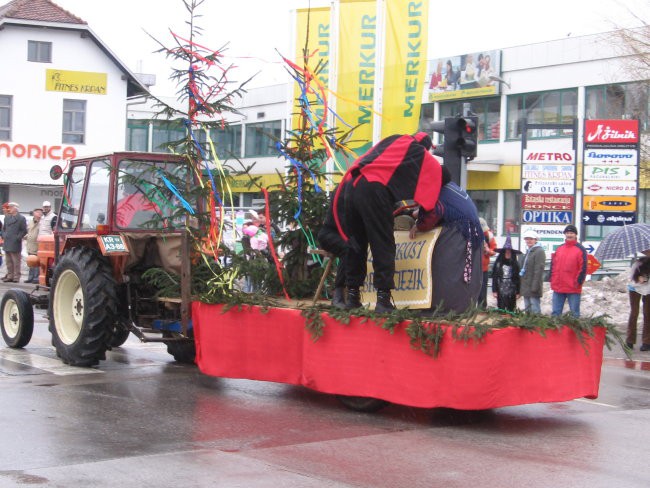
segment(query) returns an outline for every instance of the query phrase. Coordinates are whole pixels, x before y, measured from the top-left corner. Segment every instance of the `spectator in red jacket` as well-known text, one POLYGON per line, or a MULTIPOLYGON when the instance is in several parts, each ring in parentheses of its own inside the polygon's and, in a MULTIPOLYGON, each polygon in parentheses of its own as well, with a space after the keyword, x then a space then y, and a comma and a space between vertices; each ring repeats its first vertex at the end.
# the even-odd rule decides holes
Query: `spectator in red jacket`
POLYGON ((577 240, 578 231, 574 225, 567 225, 564 231, 565 243, 556 249, 551 258, 551 277, 550 281, 553 292, 552 303, 552 315, 557 316, 561 315, 566 301, 568 300, 570 311, 575 317, 580 317, 580 302, 583 283, 586 277, 587 261, 587 253, 585 249, 577 240))

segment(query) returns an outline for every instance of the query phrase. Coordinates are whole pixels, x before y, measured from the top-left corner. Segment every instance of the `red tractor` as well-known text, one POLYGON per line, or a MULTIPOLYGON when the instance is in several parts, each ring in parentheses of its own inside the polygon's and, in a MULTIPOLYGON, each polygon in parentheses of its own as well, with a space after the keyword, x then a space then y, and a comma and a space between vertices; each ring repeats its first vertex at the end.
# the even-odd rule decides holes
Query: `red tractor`
MULTIPOLYGON (((183 284, 183 299, 159 297, 157 289, 141 277, 150 268, 159 268, 189 284, 189 257, 185 218, 180 211, 180 198, 172 181, 186 182, 192 179, 182 157, 168 154, 121 152, 71 161, 64 178, 63 197, 53 235, 40 237, 38 256, 40 269, 39 286, 30 294, 16 288, 5 293, 0 303, 0 319, 3 337, 9 347, 19 348, 29 344, 33 330, 33 305, 47 306, 52 343, 59 357, 68 365, 92 366, 104 359, 106 351, 123 344, 132 332, 143 342, 163 342, 178 362, 193 362, 195 353, 191 324, 188 285, 183 284)), ((63 170, 55 166, 51 172, 53 178, 61 177, 63 170)))

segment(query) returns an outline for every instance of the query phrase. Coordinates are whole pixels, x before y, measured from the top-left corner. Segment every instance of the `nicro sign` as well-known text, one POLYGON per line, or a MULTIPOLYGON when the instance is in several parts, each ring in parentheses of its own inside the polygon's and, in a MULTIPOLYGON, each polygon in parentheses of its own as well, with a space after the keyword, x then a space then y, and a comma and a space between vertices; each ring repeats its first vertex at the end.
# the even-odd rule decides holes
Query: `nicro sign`
POLYGON ((637 211, 639 162, 639 133, 637 120, 585 120, 584 134, 583 171, 583 192, 582 213, 584 225, 614 226, 635 223, 637 219, 637 211))

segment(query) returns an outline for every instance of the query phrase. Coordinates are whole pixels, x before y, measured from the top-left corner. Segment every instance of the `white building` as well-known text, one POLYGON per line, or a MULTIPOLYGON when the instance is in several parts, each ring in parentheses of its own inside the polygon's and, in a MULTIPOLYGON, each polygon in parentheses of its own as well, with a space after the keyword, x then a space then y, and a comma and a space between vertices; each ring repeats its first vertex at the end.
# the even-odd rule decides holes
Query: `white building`
POLYGON ((0 201, 17 201, 23 213, 39 206, 46 199, 57 203, 61 195, 60 183, 49 179, 50 168, 57 163, 65 167, 65 160, 79 156, 121 150, 125 148, 126 116, 127 99, 147 93, 146 88, 93 32, 86 22, 48 0, 15 0, 0 7, 0 201))

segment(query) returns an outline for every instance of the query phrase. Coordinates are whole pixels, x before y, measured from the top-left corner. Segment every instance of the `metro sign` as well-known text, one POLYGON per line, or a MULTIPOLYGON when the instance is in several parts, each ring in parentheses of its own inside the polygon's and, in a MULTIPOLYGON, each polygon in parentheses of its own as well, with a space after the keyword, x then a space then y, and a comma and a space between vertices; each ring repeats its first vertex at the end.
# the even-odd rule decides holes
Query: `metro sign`
POLYGON ((584 140, 585 144, 637 144, 639 140, 638 120, 626 119, 616 120, 585 120, 585 131, 584 140))

